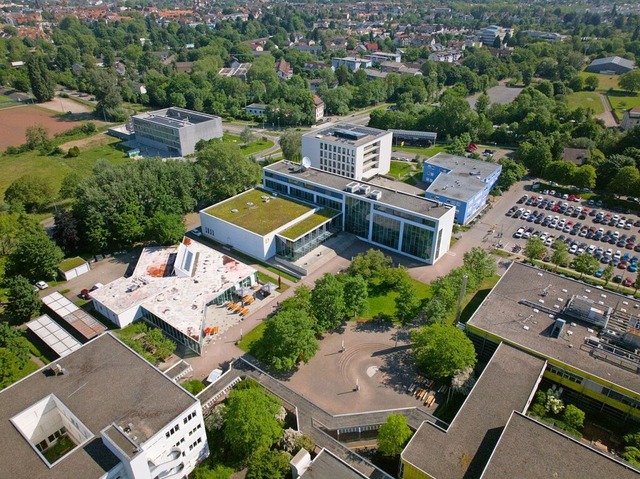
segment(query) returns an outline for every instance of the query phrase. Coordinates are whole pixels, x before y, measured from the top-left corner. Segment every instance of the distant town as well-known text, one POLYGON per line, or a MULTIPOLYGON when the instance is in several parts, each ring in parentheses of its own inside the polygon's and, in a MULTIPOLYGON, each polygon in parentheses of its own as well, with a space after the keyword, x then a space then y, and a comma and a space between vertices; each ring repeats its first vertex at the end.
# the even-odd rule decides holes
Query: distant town
POLYGON ((32 1, 0 4, 0 469, 12 478, 191 479, 297 479, 356 478, 443 479, 640 477, 640 68, 640 6, 633 3, 544 1, 465 4, 433 2, 179 2, 32 1))

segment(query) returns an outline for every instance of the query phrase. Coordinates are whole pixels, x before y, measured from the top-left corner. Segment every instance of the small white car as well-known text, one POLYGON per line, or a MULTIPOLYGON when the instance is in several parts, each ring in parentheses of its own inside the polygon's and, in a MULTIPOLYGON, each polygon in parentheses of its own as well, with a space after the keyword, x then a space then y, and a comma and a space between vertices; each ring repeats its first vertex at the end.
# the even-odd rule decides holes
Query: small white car
POLYGON ((39 290, 43 290, 48 288, 50 286, 44 281, 38 281, 35 285, 39 290))

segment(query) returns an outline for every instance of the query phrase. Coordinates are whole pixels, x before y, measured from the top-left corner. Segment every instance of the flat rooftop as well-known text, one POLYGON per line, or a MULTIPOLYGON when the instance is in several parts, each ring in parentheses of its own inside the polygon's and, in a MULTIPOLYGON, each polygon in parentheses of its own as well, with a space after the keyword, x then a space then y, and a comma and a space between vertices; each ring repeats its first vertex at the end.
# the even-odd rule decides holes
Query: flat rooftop
POLYGON ((363 479, 366 477, 354 469, 349 465, 325 449, 322 449, 320 453, 314 458, 310 467, 299 477, 302 479, 326 479, 330 478, 351 479, 363 479))
POLYGON ((15 479, 66 479, 78 477, 88 478, 101 477, 119 462, 104 445, 99 433, 114 423, 124 429, 130 423, 134 425, 130 436, 140 444, 151 438, 181 413, 194 404, 197 400, 109 333, 105 333, 67 356, 56 361, 67 373, 55 376, 49 373, 48 365, 0 392, 0 468, 3 476, 15 479), (9 419, 53 393, 95 436, 83 447, 77 449, 66 456, 52 468, 48 467, 9 419))
POLYGON ((441 152, 424 161, 427 163, 451 170, 447 173, 440 173, 427 189, 427 192, 465 201, 471 199, 480 191, 484 189, 487 185, 483 180, 495 172, 501 166, 495 163, 471 159, 461 156, 441 152))
POLYGON ((289 239, 294 240, 332 219, 341 212, 329 208, 325 208, 304 219, 283 231, 279 235, 289 239))
POLYGON ((168 108, 139 114, 134 116, 134 118, 157 124, 174 128, 182 128, 209 121, 219 120, 219 117, 203 113, 175 107, 168 108))
POLYGON ((514 478, 523 479, 566 478, 598 479, 603 478, 630 479, 638 479, 638 472, 613 458, 544 425, 515 411, 504 430, 481 479, 493 479, 514 478))
MULTIPOLYGON (((410 212, 438 219, 453 208, 447 205, 438 206, 438 203, 427 198, 393 189, 394 183, 388 181, 385 186, 363 181, 356 181, 362 185, 369 185, 371 189, 381 191, 382 196, 378 203, 385 204, 410 212)), ((264 170, 277 172, 295 178, 307 181, 345 193, 346 186, 354 181, 353 179, 311 168, 302 169, 296 164, 285 161, 280 161, 264 168, 264 170)))
POLYGON ((215 205, 204 210, 205 213, 233 224, 259 235, 265 235, 283 226, 315 208, 306 204, 285 197, 277 196, 260 189, 252 189, 215 205))
POLYGON ((567 323, 561 338, 553 338, 550 334, 555 320, 541 308, 550 309, 557 313, 552 316, 566 318, 559 313, 574 295, 586 297, 596 302, 601 309, 611 307, 614 311, 624 310, 632 319, 640 319, 640 303, 632 298, 520 263, 513 262, 467 324, 470 333, 477 329, 495 335, 510 343, 533 352, 554 362, 560 362, 618 385, 635 393, 640 393, 640 382, 638 374, 612 363, 596 358, 590 354, 590 349, 582 348, 586 337, 598 335, 595 325, 584 324, 571 317, 566 317, 567 323), (525 304, 522 300, 538 306, 538 308, 525 304), (548 295, 541 296, 546 289, 548 295))
POLYGON ((120 278, 92 292, 92 298, 104 305, 116 314, 120 314, 134 307, 141 306, 186 335, 190 336, 197 340, 201 333, 201 328, 207 304, 239 281, 253 274, 256 270, 195 240, 185 238, 182 248, 186 248, 191 262, 191 275, 183 276, 172 275, 180 251, 180 246, 164 247, 147 247, 142 252, 132 276, 128 278, 120 278))
POLYGON ((414 435, 402 454, 402 458, 435 479, 457 479, 479 477, 499 439, 501 431, 514 410, 523 411, 535 389, 547 363, 540 359, 504 344, 500 344, 467 399, 446 431, 429 422, 424 422, 414 435))
POLYGON ((325 128, 310 132, 302 135, 308 137, 314 137, 331 143, 352 145, 356 147, 380 138, 391 133, 387 131, 368 127, 360 125, 344 123, 339 124, 331 125, 325 128))

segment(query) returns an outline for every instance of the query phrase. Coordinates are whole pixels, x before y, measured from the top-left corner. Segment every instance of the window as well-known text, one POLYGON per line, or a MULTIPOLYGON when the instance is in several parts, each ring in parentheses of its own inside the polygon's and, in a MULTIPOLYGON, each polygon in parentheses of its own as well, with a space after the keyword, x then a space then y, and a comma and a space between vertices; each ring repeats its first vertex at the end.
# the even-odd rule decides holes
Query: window
POLYGON ((174 434, 178 431, 179 431, 179 424, 176 424, 175 426, 168 431, 165 434, 167 438, 171 437, 174 434))

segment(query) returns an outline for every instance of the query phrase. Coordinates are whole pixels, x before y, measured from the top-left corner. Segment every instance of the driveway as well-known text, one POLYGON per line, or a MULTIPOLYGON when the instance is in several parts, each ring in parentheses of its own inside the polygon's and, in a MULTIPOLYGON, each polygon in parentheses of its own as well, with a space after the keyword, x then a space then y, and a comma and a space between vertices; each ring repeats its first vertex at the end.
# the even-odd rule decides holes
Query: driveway
POLYGON ((598 92, 598 95, 603 105, 605 111, 603 113, 593 116, 597 119, 601 119, 604 123, 605 127, 610 128, 615 128, 619 126, 612 112, 611 106, 608 100, 604 94, 598 92))

